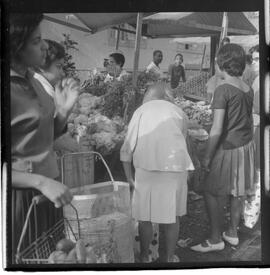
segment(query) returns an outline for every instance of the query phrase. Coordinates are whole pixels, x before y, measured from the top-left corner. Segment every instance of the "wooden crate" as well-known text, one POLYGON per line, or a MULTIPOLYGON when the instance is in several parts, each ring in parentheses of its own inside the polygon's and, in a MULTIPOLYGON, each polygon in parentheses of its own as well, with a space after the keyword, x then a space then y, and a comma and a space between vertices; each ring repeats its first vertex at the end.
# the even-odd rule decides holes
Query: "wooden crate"
MULTIPOLYGON (((68 186, 70 188, 87 185, 92 184, 94 184, 94 169, 95 157, 93 154, 89 155, 82 154, 78 155, 66 155, 66 156, 63 160, 63 176, 61 171, 61 176, 64 184, 68 186)), ((79 146, 79 152, 93 151, 93 147, 83 146, 79 146)), ((63 153, 67 153, 69 152, 65 152, 63 153)))

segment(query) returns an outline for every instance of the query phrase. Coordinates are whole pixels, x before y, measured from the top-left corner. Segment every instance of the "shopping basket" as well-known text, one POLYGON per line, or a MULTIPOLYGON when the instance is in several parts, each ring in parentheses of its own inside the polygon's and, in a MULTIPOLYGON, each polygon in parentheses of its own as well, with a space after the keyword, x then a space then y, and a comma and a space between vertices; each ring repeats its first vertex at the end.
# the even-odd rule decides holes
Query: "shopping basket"
POLYGON ((77 187, 70 188, 73 198, 72 205, 66 205, 63 209, 65 219, 68 221, 69 226, 66 225, 66 231, 71 235, 71 239, 80 236, 86 243, 93 244, 97 243, 102 246, 113 240, 115 245, 116 251, 112 254, 118 256, 118 259, 114 258, 113 262, 122 263, 127 263, 134 262, 133 239, 134 233, 134 229, 132 225, 129 184, 125 182, 114 181, 112 174, 107 164, 100 153, 92 151, 86 151, 88 152, 69 153, 62 156, 61 160, 62 180, 64 184, 66 179, 65 168, 65 160, 79 155, 83 156, 96 155, 103 163, 111 181, 83 185, 77 184, 77 187), (72 207, 73 206, 78 210, 79 228, 77 225, 77 217, 72 207), (72 231, 76 236, 72 237, 72 231), (109 222, 111 225, 107 226, 109 222))
MULTIPOLYGON (((21 235, 19 241, 16 253, 15 259, 17 264, 48 264, 48 259, 51 253, 55 250, 57 242, 63 238, 76 240, 80 239, 80 232, 77 237, 73 231, 69 223, 66 219, 62 219, 58 221, 55 225, 46 232, 44 232, 41 236, 37 237, 35 241, 28 246, 28 247, 21 251, 21 248, 24 237, 25 237, 31 213, 34 212, 35 226, 35 232, 37 232, 37 217, 35 209, 39 204, 47 200, 44 195, 34 196, 28 210, 26 218, 21 235), (69 230, 65 229, 69 228, 69 230)), ((94 247, 94 251, 97 256, 101 256, 105 250, 111 258, 107 258, 107 262, 113 262, 118 260, 117 256, 114 252, 116 251, 115 244, 112 238, 105 244, 97 246, 99 247, 94 247)), ((100 231, 97 233, 91 233, 92 237, 96 240, 103 238, 102 234, 105 232, 100 231)), ((78 218, 78 212, 74 206, 70 204, 77 218, 77 227, 80 228, 80 222, 78 218)), ((69 262, 66 260, 61 262, 56 262, 59 264, 72 264, 77 263, 73 261, 69 262)), ((112 222, 108 224, 112 232, 114 227, 112 222)), ((113 235, 111 232, 111 236, 113 235)))

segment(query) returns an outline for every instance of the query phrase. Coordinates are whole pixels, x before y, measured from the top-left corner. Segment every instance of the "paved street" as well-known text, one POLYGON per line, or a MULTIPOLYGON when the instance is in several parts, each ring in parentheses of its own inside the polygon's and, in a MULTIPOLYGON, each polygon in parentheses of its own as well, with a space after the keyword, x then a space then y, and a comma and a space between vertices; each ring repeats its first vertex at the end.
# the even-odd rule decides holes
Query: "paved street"
MULTIPOLYGON (((182 262, 229 262, 236 261, 234 262, 245 261, 261 261, 261 243, 260 220, 254 229, 249 229, 241 225, 239 232, 240 244, 236 247, 232 247, 227 244, 224 250, 219 252, 200 253, 194 252, 188 248, 178 248, 176 252, 182 262)), ((188 215, 181 219, 180 232, 180 239, 192 238, 194 242, 190 245, 203 241, 208 235, 208 219, 205 210, 203 199, 196 201, 190 201, 188 205, 188 215)))

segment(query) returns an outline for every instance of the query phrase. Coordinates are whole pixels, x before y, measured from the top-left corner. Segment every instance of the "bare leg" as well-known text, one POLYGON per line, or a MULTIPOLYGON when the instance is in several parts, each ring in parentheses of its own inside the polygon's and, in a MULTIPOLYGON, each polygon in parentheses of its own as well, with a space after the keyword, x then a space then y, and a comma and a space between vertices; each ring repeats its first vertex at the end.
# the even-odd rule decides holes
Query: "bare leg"
POLYGON ((140 252, 141 260, 144 261, 148 261, 149 253, 149 248, 153 235, 152 223, 149 221, 139 221, 139 228, 140 246, 140 252))
POLYGON ((237 237, 237 229, 239 225, 241 216, 242 209, 243 203, 243 198, 241 197, 231 197, 231 201, 230 218, 230 223, 227 235, 231 237, 237 237))
POLYGON ((205 193, 205 199, 206 207, 208 214, 210 222, 210 231, 211 229, 209 241, 214 244, 218 243, 222 240, 221 235, 221 219, 223 216, 223 201, 224 201, 222 197, 216 197, 208 193, 205 193))
POLYGON ((178 239, 179 233, 179 217, 176 217, 176 223, 170 224, 163 224, 165 233, 165 257, 166 257, 165 261, 168 262, 172 261, 175 252, 176 244, 178 239))

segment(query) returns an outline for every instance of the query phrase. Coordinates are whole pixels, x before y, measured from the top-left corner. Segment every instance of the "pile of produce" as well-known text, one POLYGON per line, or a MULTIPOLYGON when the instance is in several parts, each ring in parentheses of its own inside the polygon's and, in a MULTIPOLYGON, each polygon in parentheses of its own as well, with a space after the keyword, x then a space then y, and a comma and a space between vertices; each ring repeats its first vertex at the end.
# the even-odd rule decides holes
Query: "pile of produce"
MULTIPOLYGON (((117 150, 119 150, 124 140, 128 123, 134 112, 142 103, 144 94, 148 86, 158 81, 157 75, 143 72, 138 75, 137 89, 132 88, 132 75, 125 76, 120 82, 116 80, 104 83, 105 73, 98 73, 92 74, 89 80, 85 81, 82 86, 82 90, 77 103, 74 107, 73 111, 68 120, 68 128, 70 136, 78 141, 83 140, 86 146, 91 146, 97 151, 106 156, 117 150)), ((208 73, 201 73, 177 88, 176 93, 177 97, 175 103, 180 106, 190 119, 197 122, 202 126, 210 124, 212 119, 210 107, 203 102, 195 103, 191 101, 181 98, 181 94, 186 93, 196 93, 195 86, 200 88, 199 96, 205 93, 205 84, 208 79, 208 73)))
POLYGON ((85 144, 95 147, 95 149, 104 155, 110 154, 113 150, 117 149, 123 140, 125 136, 126 128, 124 121, 120 116, 116 115, 110 118, 102 114, 104 106, 104 99, 101 97, 94 96, 88 93, 82 93, 79 97, 79 99, 73 111, 68 120, 68 129, 71 136, 78 141, 83 140, 85 144))
POLYGON ((207 126, 211 124, 212 122, 212 110, 210 109, 210 105, 206 105, 206 102, 202 101, 196 103, 189 100, 186 100, 182 98, 176 98, 175 100, 175 104, 179 106, 187 115, 188 117, 191 121, 195 121, 202 126, 207 126))
POLYGON ((142 72, 138 76, 138 85, 136 91, 132 86, 132 75, 124 77, 122 81, 115 80, 111 82, 104 83, 104 74, 98 73, 94 75, 88 80, 83 83, 78 101, 74 107, 72 112, 68 120, 68 127, 69 135, 78 141, 83 140, 84 145, 92 147, 103 155, 109 155, 114 151, 119 150, 124 140, 127 129, 127 125, 135 110, 141 105, 145 91, 147 86, 158 80, 154 74, 142 72))
POLYGON ((77 263, 85 264, 98 263, 108 263, 107 257, 106 253, 99 254, 93 246, 87 245, 82 241, 84 240, 79 240, 75 243, 70 240, 66 239, 61 239, 56 245, 55 251, 53 251, 50 255, 48 259, 48 263, 51 264, 60 264, 64 263, 68 264, 77 263))

